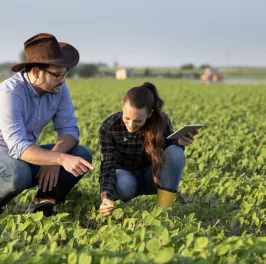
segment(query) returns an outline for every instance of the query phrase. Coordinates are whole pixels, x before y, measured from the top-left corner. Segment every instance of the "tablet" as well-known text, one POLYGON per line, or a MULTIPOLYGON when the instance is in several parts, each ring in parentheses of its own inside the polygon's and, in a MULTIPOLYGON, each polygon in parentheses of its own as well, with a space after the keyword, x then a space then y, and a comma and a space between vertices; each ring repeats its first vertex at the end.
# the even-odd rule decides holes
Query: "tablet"
POLYGON ((167 139, 177 139, 183 136, 184 136, 190 132, 191 133, 192 133, 204 126, 203 124, 193 124, 189 125, 186 125, 181 128, 172 134, 167 137, 167 139))

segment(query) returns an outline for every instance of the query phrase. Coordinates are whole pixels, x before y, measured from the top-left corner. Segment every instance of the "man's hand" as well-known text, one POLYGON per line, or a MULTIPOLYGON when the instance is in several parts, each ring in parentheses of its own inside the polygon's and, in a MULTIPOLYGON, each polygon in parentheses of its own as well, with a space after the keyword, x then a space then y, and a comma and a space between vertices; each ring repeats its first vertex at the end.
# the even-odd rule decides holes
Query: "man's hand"
MULTIPOLYGON (((50 192, 57 184, 59 175, 60 167, 59 165, 45 165, 41 166, 36 176, 37 179, 38 177, 38 188, 43 190, 41 191, 45 192, 48 189, 50 192)), ((63 157, 62 161, 62 165, 66 171, 70 172, 72 174, 77 177, 82 175, 88 172, 90 170, 88 169, 93 169, 93 166, 88 162, 80 157, 75 156, 67 154, 64 154, 63 157)))
POLYGON ((51 191, 53 187, 55 187, 57 184, 59 175, 60 167, 61 166, 56 165, 52 165, 50 166, 41 166, 36 176, 37 179, 38 177, 38 187, 40 190, 41 188, 43 192, 46 192, 48 186, 48 190, 51 191))
POLYGON ((93 168, 92 164, 91 164, 82 158, 80 157, 67 154, 63 154, 63 158, 61 164, 64 168, 64 169, 72 174, 77 177, 82 175, 88 172, 90 170, 88 169, 93 169, 93 168))
POLYGON ((198 134, 197 130, 196 132, 192 134, 193 133, 189 133, 185 136, 180 137, 178 140, 178 144, 184 146, 188 146, 193 143, 194 139, 194 137, 197 133, 198 134))
POLYGON ((114 210, 115 206, 113 201, 107 198, 104 198, 100 207, 100 212, 102 212, 104 216, 108 216, 111 215, 112 211, 114 210))

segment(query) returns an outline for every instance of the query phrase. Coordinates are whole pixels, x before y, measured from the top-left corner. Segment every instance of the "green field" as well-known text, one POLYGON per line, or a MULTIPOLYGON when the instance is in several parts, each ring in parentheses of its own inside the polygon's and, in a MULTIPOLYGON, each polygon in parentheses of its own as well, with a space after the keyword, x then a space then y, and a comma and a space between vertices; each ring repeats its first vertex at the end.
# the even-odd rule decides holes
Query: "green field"
MULTIPOLYGON (((23 214, 36 190, 29 190, 16 197, 6 208, 7 213, 0 216, 0 263, 102 263, 233 263, 266 263, 266 187, 265 177, 266 173, 266 87, 262 85, 248 86, 218 84, 214 85, 193 84, 178 80, 153 80, 165 102, 165 110, 171 118, 174 128, 177 129, 187 123, 202 123, 206 124, 191 146, 186 148, 186 165, 176 201, 171 209, 163 210, 155 206, 157 196, 141 196, 127 203, 117 202, 117 208, 110 217, 105 218, 99 213, 100 197, 98 182, 100 159, 98 142, 98 132, 101 122, 112 113, 120 110, 122 98, 126 90, 145 81, 137 79, 127 81, 84 79, 84 80, 67 80, 70 89, 80 130, 81 143, 92 151, 95 170, 84 177, 68 196, 65 203, 57 206, 58 215, 46 218, 40 213, 28 215, 23 214)), ((39 144, 55 142, 56 138, 50 123, 42 135, 39 144)))

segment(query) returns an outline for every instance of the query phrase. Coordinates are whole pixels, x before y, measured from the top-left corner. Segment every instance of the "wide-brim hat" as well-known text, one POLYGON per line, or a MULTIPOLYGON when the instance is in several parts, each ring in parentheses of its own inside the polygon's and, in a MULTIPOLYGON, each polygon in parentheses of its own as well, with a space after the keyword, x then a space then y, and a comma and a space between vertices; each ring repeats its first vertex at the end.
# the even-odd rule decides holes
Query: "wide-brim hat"
POLYGON ((35 64, 44 64, 55 65, 64 67, 69 68, 73 68, 78 64, 79 60, 79 52, 74 47, 67 43, 62 42, 58 42, 54 35, 44 33, 40 33, 27 40, 24 44, 24 49, 26 57, 26 61, 14 65, 10 68, 13 72, 17 72, 23 69, 28 65, 35 64))

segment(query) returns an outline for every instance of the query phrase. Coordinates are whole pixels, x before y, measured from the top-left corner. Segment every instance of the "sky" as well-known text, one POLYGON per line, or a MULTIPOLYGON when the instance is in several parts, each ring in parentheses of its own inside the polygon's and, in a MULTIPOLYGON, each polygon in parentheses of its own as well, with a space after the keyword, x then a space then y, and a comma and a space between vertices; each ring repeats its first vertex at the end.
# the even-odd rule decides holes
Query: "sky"
POLYGON ((120 66, 145 67, 176 67, 188 63, 192 63, 196 66, 207 63, 216 66, 266 66, 266 0, 260 0, 182 0, 136 0, 132 1, 124 0, 100 0, 96 1, 86 0, 66 1, 58 0, 13 0, 1 2, 0 26, 1 31, 0 44, 0 62, 10 61, 15 62, 19 61, 19 55, 23 48, 23 43, 32 36, 41 32, 53 34, 60 41, 69 43, 77 48, 80 53, 80 61, 86 63, 105 62, 111 67, 116 60, 120 66))

